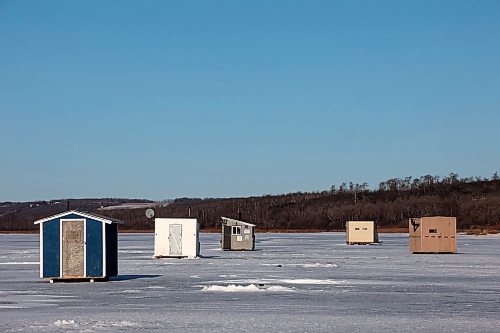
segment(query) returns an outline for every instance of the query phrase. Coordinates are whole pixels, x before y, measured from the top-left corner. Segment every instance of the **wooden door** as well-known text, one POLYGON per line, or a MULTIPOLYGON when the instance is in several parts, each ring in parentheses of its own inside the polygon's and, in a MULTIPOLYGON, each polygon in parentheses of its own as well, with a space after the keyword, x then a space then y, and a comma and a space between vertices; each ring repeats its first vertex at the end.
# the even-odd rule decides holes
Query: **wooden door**
POLYGON ((80 221, 62 221, 62 277, 83 277, 85 273, 84 270, 84 220, 80 221))
POLYGON ((182 225, 180 224, 171 224, 169 227, 169 255, 172 256, 182 256, 182 225))
POLYGON ((231 226, 224 225, 223 228, 224 228, 223 237, 223 249, 227 249, 230 250, 231 248, 231 226))

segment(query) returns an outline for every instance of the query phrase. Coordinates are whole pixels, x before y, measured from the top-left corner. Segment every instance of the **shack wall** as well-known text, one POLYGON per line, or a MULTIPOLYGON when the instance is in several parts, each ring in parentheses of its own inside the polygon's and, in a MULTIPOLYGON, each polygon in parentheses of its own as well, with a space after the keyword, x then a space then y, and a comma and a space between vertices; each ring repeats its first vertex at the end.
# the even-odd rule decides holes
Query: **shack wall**
POLYGON ((41 245, 43 252, 40 265, 41 273, 41 277, 45 278, 60 277, 60 226, 59 219, 44 222, 41 226, 42 240, 41 245))
POLYGON ((103 224, 102 222, 86 218, 86 277, 101 277, 104 275, 103 264, 103 224))
POLYGON ((106 224, 105 226, 106 240, 105 244, 106 252, 106 276, 109 277, 118 276, 118 224, 106 224))
POLYGON ((424 217, 422 218, 414 218, 409 220, 409 249, 411 253, 457 253, 456 236, 456 217, 424 217))
POLYGON ((348 221, 346 224, 346 242, 349 244, 366 244, 378 242, 378 237, 375 222, 373 221, 348 221))

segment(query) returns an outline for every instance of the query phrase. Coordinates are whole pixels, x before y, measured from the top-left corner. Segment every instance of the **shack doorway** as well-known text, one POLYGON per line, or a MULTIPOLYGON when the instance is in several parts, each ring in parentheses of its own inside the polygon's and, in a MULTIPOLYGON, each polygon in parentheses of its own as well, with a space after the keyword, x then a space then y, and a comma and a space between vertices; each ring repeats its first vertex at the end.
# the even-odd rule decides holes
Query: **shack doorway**
POLYGON ((62 221, 62 277, 81 277, 85 275, 84 268, 84 220, 77 220, 75 221, 62 221))
POLYGON ((182 225, 180 224, 173 224, 169 226, 169 255, 172 256, 182 256, 182 225))
POLYGON ((224 224, 223 241, 223 249, 227 249, 230 250, 231 248, 231 226, 225 225, 224 224))

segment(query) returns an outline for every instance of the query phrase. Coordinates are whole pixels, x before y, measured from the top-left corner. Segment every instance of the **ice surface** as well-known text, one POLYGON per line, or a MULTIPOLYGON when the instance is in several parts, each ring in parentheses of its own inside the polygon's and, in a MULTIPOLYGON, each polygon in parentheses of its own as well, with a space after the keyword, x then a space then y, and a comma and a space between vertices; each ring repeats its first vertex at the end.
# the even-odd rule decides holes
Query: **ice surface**
POLYGON ((277 285, 273 285, 268 287, 259 287, 254 284, 246 285, 237 285, 232 284, 225 286, 220 286, 216 285, 206 286, 203 287, 202 291, 221 292, 261 292, 265 291, 280 292, 294 292, 294 289, 281 286, 277 285))
POLYGON ((457 255, 412 255, 408 253, 406 234, 381 234, 382 246, 349 246, 344 243, 344 233, 322 233, 318 234, 257 234, 256 252, 231 252, 219 250, 219 234, 200 234, 202 259, 196 260, 170 259, 152 259, 154 234, 119 234, 119 276, 106 283, 49 283, 40 279, 38 269, 38 235, 0 235, 0 332, 104 332, 127 331, 182 332, 471 332, 500 332, 500 236, 459 236, 457 255))

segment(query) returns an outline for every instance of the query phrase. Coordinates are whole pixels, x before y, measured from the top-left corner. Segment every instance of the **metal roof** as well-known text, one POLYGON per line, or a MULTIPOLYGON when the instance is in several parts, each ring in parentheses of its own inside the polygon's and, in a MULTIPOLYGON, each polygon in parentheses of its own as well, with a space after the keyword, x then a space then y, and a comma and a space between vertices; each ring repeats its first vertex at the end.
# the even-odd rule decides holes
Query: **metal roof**
POLYGON ((239 223, 250 226, 254 227, 257 225, 246 222, 230 218, 225 217, 221 217, 221 219, 224 221, 221 223, 228 223, 226 222, 231 221, 239 223))
POLYGON ((46 222, 51 220, 60 218, 69 215, 73 214, 88 218, 90 218, 99 221, 110 224, 123 224, 124 222, 120 220, 100 215, 92 213, 85 212, 81 212, 76 210, 70 210, 72 211, 68 211, 51 216, 35 221, 34 224, 38 224, 46 222))

